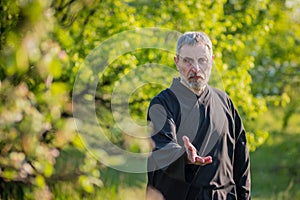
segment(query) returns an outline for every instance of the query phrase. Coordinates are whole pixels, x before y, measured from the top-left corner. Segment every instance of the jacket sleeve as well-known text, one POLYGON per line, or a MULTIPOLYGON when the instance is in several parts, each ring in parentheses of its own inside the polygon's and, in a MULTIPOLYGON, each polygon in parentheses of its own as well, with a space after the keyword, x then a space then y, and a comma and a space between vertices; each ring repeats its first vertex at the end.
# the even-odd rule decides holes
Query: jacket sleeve
POLYGON ((147 119, 150 123, 152 127, 151 136, 154 145, 152 154, 148 160, 148 170, 150 171, 159 170, 163 171, 171 177, 177 179, 184 181, 185 179, 184 168, 186 159, 185 148, 178 144, 176 132, 176 125, 174 117, 174 111, 169 107, 175 102, 168 102, 164 100, 166 99, 156 97, 151 101, 148 112, 147 119))
POLYGON ((251 189, 250 164, 250 159, 249 154, 247 148, 246 135, 244 127, 241 118, 238 113, 236 109, 233 108, 234 116, 234 120, 235 128, 234 126, 236 141, 235 147, 234 166, 234 180, 236 184, 237 194, 237 199, 242 200, 247 200, 251 199, 251 195, 250 193, 251 189))

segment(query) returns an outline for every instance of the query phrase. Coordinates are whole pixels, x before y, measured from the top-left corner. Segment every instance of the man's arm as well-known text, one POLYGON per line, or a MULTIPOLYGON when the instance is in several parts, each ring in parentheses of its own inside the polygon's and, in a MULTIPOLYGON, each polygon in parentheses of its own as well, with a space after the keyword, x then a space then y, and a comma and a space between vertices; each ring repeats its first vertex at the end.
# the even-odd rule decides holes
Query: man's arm
POLYGON ((167 95, 162 95, 155 98, 151 101, 148 112, 147 119, 152 127, 151 134, 151 138, 154 144, 153 151, 149 159, 148 166, 148 170, 152 171, 161 169, 169 174, 173 177, 184 181, 185 178, 184 173, 184 166, 185 162, 184 155, 184 148, 178 144, 176 132, 176 117, 179 117, 180 114, 178 109, 180 109, 179 105, 175 105, 178 103, 172 99, 167 95))
POLYGON ((235 147, 234 166, 234 180, 236 184, 237 194, 238 199, 241 200, 246 200, 251 199, 251 193, 250 195, 251 187, 250 166, 250 161, 249 154, 247 148, 246 135, 245 130, 243 126, 242 121, 237 111, 235 110, 234 109, 234 114, 236 141, 235 147))

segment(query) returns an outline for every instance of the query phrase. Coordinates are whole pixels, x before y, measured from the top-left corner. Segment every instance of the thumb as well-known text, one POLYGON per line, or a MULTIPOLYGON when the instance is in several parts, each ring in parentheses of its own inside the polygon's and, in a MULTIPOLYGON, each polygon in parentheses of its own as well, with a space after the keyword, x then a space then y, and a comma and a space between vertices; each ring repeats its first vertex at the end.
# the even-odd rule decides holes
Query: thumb
POLYGON ((193 146, 190 141, 188 137, 187 136, 183 136, 182 139, 184 143, 185 148, 190 151, 194 150, 193 149, 193 146))
POLYGON ((188 137, 187 136, 183 136, 182 139, 184 141, 185 145, 189 144, 190 142, 188 137))

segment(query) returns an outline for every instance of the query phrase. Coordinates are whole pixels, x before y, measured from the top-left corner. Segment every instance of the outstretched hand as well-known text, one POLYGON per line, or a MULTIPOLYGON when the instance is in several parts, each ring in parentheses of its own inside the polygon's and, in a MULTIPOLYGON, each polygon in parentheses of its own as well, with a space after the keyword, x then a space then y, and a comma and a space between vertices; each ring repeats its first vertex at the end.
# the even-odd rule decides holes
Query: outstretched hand
POLYGON ((183 136, 182 139, 183 140, 187 155, 188 161, 191 164, 201 165, 202 166, 212 163, 212 156, 202 157, 197 154, 197 150, 190 141, 188 137, 187 136, 183 136))

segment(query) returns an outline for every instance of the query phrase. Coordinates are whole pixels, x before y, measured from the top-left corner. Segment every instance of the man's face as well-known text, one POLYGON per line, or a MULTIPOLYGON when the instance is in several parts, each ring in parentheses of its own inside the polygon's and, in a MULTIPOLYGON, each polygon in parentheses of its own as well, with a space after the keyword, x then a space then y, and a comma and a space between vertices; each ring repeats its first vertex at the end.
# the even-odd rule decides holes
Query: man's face
POLYGON ((178 70, 179 70, 181 78, 186 83, 194 90, 199 91, 207 84, 210 76, 212 65, 212 57, 209 52, 209 50, 206 46, 202 45, 198 45, 194 46, 185 45, 180 48, 179 55, 177 55, 174 59, 178 70))

